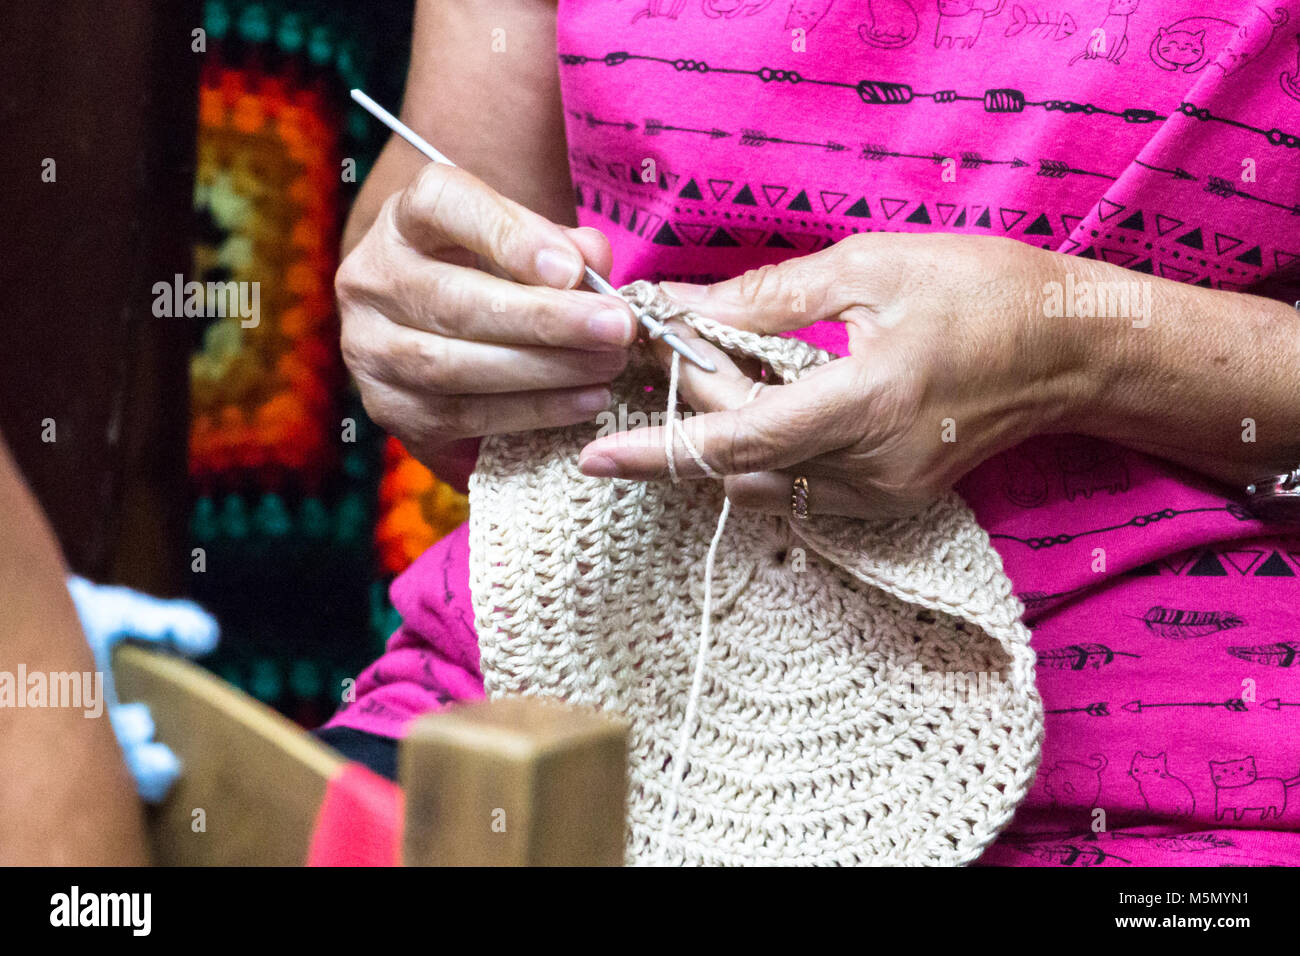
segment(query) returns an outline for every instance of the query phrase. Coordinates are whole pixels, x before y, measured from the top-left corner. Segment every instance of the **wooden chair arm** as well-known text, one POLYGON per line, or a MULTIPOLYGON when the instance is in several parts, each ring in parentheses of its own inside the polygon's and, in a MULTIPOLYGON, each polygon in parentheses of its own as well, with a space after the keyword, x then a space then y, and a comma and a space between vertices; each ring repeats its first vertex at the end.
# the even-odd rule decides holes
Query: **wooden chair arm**
POLYGON ((407 820, 403 852, 405 865, 569 865, 620 866, 624 859, 627 749, 627 725, 597 712, 533 697, 493 699, 422 717, 406 736, 400 755, 400 774, 406 794, 407 820))
POLYGON ((148 808, 148 829, 153 860, 158 865, 223 866, 275 865, 300 866, 305 862, 318 810, 330 780, 345 763, 344 758, 281 715, 188 660, 130 644, 119 646, 114 653, 114 678, 121 701, 144 701, 149 707, 157 729, 157 739, 166 743, 183 762, 182 775, 162 805, 148 808), (195 831, 200 810, 203 829, 195 831))
MULTIPOLYGON (((400 761, 406 808, 404 859, 407 865, 619 865, 623 861, 626 787, 627 729, 622 723, 594 712, 534 698, 507 698, 457 707, 419 719, 401 746, 400 761)), ((148 809, 148 835, 156 865, 227 866, 270 865, 299 866, 306 860, 318 811, 330 780, 344 767, 344 758, 284 717, 188 660, 128 643, 114 651, 114 676, 121 701, 145 701, 153 715, 158 737, 182 759, 183 773, 162 805, 148 809)))

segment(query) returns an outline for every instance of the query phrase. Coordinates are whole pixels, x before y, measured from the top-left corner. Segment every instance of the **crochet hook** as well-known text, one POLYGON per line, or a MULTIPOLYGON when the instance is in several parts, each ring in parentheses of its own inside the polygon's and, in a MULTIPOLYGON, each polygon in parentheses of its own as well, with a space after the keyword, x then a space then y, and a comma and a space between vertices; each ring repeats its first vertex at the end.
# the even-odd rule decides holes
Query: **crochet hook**
MULTIPOLYGON (((351 98, 373 116, 419 151, 432 162, 456 167, 454 163, 396 117, 361 90, 353 88, 351 92, 351 98)), ((716 366, 709 360, 700 356, 666 325, 629 303, 640 322, 652 339, 659 338, 680 355, 707 372, 716 372, 716 366)), ((585 266, 585 282, 599 293, 619 297, 616 289, 589 266, 585 266)))

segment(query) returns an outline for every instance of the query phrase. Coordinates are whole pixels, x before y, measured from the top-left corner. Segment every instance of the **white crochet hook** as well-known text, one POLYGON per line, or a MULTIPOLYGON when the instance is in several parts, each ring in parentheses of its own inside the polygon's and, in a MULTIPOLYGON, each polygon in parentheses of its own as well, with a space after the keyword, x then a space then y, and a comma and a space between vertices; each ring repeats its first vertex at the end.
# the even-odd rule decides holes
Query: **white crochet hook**
MULTIPOLYGON (((351 92, 351 98, 373 116, 435 163, 456 166, 454 163, 396 117, 361 90, 353 88, 351 92)), ((660 338, 676 352, 707 372, 716 372, 716 367, 711 361, 698 355, 669 327, 632 305, 633 312, 652 338, 660 338)), ((599 293, 621 298, 613 286, 587 265, 585 269, 585 282, 599 293)))

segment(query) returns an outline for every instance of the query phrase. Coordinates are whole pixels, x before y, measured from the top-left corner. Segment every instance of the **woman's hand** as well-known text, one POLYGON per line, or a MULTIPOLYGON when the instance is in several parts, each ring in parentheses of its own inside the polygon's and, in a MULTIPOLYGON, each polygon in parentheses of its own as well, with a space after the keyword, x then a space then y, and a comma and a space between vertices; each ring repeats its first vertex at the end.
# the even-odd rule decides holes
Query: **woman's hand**
MULTIPOLYGON (((945 235, 864 234, 850 238, 820 253, 768 266, 711 287, 690 287, 665 282, 663 290, 702 315, 751 331, 776 334, 828 319, 847 323, 851 354, 817 369, 795 383, 765 387, 746 405, 753 381, 720 351, 692 335, 691 344, 720 365, 712 376, 681 362, 680 393, 698 413, 681 424, 707 464, 725 477, 726 492, 735 506, 788 516, 794 476, 809 478, 811 513, 877 518, 916 513, 983 460, 1033 434, 1052 429, 1088 386, 1085 353, 1059 320, 1044 318, 1043 281, 1054 255, 1011 240, 945 235)), ((663 428, 650 428, 605 437, 586 446, 580 457, 581 470, 590 476, 650 479, 667 474, 663 428)), ((695 478, 704 474, 678 439, 674 457, 679 476, 695 478)), ((672 354, 657 346, 665 365, 672 354)))
POLYGON ((493 434, 567 425, 590 419, 609 402, 608 384, 623 368, 637 328, 630 308, 619 300, 576 289, 585 263, 606 274, 612 258, 607 240, 595 229, 561 227, 504 197, 464 170, 431 163, 402 191, 389 197, 370 229, 342 263, 335 280, 342 325, 342 350, 370 418, 402 440, 411 453, 436 470, 459 441, 493 434))

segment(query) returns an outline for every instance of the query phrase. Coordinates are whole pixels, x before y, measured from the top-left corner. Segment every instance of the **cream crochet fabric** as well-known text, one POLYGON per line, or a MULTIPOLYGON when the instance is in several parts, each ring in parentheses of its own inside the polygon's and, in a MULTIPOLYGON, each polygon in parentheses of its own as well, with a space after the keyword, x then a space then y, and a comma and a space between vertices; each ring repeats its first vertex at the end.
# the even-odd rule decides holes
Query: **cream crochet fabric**
MULTIPOLYGON (((662 827, 699 642, 705 559, 723 501, 721 484, 709 479, 645 483, 587 478, 577 470, 578 452, 595 434, 586 426, 484 439, 470 487, 470 581, 488 695, 535 694, 593 706, 622 715, 631 725, 627 861, 708 864, 963 864, 976 859, 1006 824, 1033 780, 1043 736, 1042 706, 1034 684, 1034 654, 999 557, 965 503, 952 492, 914 518, 881 523, 818 516, 802 521, 732 511, 723 534, 712 581, 712 637, 675 819, 662 827)), ((830 357, 800 341, 745 333, 682 310, 641 281, 619 291, 661 319, 676 317, 729 352, 760 358, 779 380, 793 380, 830 357)), ((633 412, 664 413, 664 375, 648 356, 638 355, 614 386, 614 400, 633 412)))

